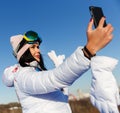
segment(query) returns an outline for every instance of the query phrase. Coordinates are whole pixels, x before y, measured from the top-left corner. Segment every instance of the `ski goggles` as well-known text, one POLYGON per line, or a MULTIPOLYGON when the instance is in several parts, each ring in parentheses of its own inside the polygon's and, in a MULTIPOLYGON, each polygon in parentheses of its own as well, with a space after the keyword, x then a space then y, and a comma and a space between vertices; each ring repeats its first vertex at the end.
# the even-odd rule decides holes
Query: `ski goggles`
POLYGON ((32 31, 29 31, 27 32, 23 35, 23 39, 25 39, 28 44, 32 44, 36 42, 39 42, 39 44, 43 41, 41 39, 36 32, 32 31))
MULTIPOLYGON (((29 31, 27 32, 23 35, 23 39, 18 45, 16 48, 16 50, 14 52, 14 56, 18 55, 17 54, 21 49, 21 48, 25 47, 24 48, 27 46, 28 46, 28 44, 40 43, 39 44, 43 41, 41 39, 36 32, 32 31, 29 31)), ((30 46, 31 45, 29 45, 29 46, 30 46)), ((28 48, 29 47, 27 47, 27 48, 28 48)))

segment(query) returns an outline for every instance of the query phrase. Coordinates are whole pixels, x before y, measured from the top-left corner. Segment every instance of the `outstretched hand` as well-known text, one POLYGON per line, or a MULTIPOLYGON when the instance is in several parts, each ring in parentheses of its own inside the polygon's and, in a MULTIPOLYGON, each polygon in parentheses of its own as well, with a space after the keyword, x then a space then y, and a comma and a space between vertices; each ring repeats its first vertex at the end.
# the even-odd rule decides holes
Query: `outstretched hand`
POLYGON ((112 33, 114 28, 113 27, 111 24, 107 24, 107 26, 105 27, 103 27, 104 22, 105 18, 103 17, 102 17, 97 28, 95 29, 92 28, 93 24, 93 19, 89 22, 87 30, 87 42, 86 46, 88 49, 92 54, 96 54, 96 52, 100 50, 106 46, 110 41, 111 43, 112 37, 113 39, 113 35, 112 33))
POLYGON ((54 50, 50 50, 52 51, 48 52, 48 55, 49 57, 53 62, 55 66, 56 67, 57 67, 61 64, 62 64, 65 58, 65 55, 59 55, 57 56, 55 51, 54 50))

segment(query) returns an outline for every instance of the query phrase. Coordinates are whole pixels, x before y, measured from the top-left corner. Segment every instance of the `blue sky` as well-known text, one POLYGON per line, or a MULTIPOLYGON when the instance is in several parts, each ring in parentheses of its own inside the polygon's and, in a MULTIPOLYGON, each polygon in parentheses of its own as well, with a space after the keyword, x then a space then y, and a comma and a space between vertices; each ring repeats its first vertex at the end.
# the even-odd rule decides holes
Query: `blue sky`
MULTIPOLYGON (((114 27, 114 37, 111 43, 102 50, 96 54, 99 55, 103 55, 112 57, 117 59, 120 61, 120 51, 119 53, 120 47, 120 1, 118 0, 83 0, 19 0, 13 0, 11 1, 5 0, 0 2, 0 40, 1 38, 0 45, 1 45, 0 50, 0 86, 0 103, 7 103, 15 101, 17 101, 16 95, 14 89, 15 88, 8 88, 2 84, 2 76, 4 68, 13 64, 17 63, 16 59, 13 57, 12 53, 12 49, 9 40, 10 37, 18 34, 23 33, 29 30, 33 30, 37 32, 42 38, 43 42, 40 48, 42 53, 45 60, 45 63, 48 69, 50 69, 54 67, 52 63, 49 59, 47 55, 47 51, 48 52, 51 50, 55 50, 57 54, 65 54, 66 58, 79 46, 84 46, 86 43, 86 31, 88 23, 90 19, 90 15, 88 7, 91 5, 99 6, 103 8, 107 21, 107 23, 111 23, 114 27)), ((89 92, 91 80, 91 74, 89 70, 87 73, 86 73, 70 87, 70 92, 75 94, 77 89, 81 89, 84 92, 89 92)), ((118 83, 119 86, 120 84, 120 62, 119 62, 114 71, 114 74, 116 79, 118 83)))

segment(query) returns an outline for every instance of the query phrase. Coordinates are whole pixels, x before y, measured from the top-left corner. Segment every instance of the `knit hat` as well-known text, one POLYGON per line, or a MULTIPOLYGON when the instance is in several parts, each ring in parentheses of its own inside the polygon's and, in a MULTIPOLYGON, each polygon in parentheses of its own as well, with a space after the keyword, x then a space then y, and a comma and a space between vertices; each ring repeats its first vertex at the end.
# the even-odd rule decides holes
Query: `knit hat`
POLYGON ((21 57, 25 52, 25 51, 32 45, 27 43, 23 45, 24 46, 19 49, 21 41, 23 40, 23 35, 20 34, 18 35, 13 36, 10 38, 10 42, 12 46, 13 50, 13 52, 18 61, 19 61, 21 57), (18 50, 19 50, 19 51, 18 52, 18 50))

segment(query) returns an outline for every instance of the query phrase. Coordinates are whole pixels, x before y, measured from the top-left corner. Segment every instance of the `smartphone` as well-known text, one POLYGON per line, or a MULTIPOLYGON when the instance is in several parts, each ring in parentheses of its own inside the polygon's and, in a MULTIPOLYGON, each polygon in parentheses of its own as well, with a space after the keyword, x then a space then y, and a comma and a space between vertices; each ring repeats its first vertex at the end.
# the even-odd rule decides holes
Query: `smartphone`
MULTIPOLYGON (((89 8, 90 14, 94 21, 94 27, 96 28, 98 25, 101 18, 104 17, 103 11, 101 7, 91 6, 89 6, 89 8)), ((105 27, 107 24, 105 19, 103 27, 105 27)))

